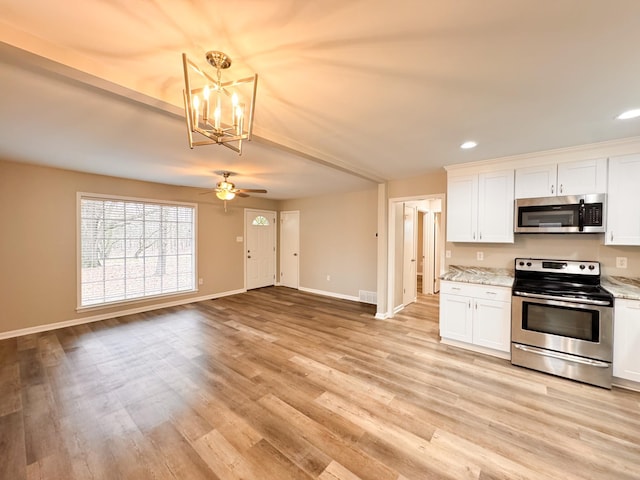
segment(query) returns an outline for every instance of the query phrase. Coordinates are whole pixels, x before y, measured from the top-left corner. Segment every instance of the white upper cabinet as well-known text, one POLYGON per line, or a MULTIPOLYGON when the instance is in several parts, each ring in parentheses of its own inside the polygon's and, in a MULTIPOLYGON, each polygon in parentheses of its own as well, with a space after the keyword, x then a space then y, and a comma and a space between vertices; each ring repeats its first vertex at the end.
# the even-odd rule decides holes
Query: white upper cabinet
POLYGON ((557 164, 532 167, 518 168, 515 172, 515 198, 528 198, 552 196, 555 195, 556 182, 557 178, 557 164))
POLYGON ((640 245, 640 197, 639 193, 640 185, 640 154, 634 154, 609 158, 609 179, 607 205, 607 230, 605 238, 605 245, 640 245))
POLYGON ((527 198, 598 193, 606 193, 607 183, 607 162, 606 158, 597 159, 521 168, 516 169, 515 178, 515 198, 527 198))
POLYGON ((480 174, 478 186, 478 238, 479 242, 502 243, 513 243, 514 239, 514 170, 503 171, 480 174))
POLYGON ((513 215, 514 199, 513 192, 514 170, 503 170, 494 172, 448 177, 447 224, 447 241, 455 242, 513 243, 513 215))
POLYGON ((464 176, 448 177, 447 200, 447 240, 452 242, 459 241, 465 242, 476 241, 477 223, 478 181, 478 175, 466 175, 464 176))

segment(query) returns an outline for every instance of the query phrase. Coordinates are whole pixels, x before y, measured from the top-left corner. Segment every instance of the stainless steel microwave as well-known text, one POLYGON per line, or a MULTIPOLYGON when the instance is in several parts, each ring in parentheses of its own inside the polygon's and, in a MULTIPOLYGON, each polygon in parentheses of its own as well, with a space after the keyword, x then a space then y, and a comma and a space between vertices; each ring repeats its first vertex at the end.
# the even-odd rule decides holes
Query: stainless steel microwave
POLYGON ((522 199, 516 199, 515 204, 514 232, 519 233, 604 233, 606 228, 606 194, 588 194, 584 195, 560 196, 522 199))

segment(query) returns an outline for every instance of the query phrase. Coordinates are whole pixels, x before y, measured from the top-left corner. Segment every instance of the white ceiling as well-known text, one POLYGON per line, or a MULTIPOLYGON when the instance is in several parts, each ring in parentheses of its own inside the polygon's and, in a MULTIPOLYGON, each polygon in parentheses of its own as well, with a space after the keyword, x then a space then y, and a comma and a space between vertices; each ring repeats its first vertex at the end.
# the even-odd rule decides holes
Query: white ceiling
POLYGON ((159 1, 89 0, 70 2, 0 0, 0 157, 84 171, 173 184, 211 188, 219 178, 213 172, 226 169, 239 173, 233 180, 240 187, 269 189, 268 198, 283 199, 364 188, 376 181, 399 179, 423 174, 446 165, 640 135, 640 119, 621 121, 614 117, 626 109, 640 108, 640 0, 320 0, 159 1), (182 109, 182 52, 204 67, 204 53, 221 49, 234 59, 222 78, 238 78, 254 72, 259 74, 253 141, 246 145, 242 157, 221 146, 188 148, 182 109), (458 146, 471 138, 480 144, 475 150, 463 151, 458 146))

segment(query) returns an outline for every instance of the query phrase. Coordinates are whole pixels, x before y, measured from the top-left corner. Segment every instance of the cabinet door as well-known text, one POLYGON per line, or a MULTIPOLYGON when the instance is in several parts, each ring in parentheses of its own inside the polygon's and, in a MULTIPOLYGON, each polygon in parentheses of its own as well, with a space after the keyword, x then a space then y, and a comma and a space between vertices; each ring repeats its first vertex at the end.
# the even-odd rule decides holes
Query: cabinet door
POLYGON ((440 333, 441 337, 468 343, 472 342, 472 301, 471 297, 444 294, 440 294, 440 333))
POLYGON ((447 202, 447 241, 454 242, 470 242, 476 240, 477 224, 478 175, 471 175, 467 176, 448 177, 447 202))
POLYGON ((596 193, 606 193, 607 189, 607 164, 606 159, 595 159, 591 160, 563 163, 558 164, 557 195, 572 195, 596 193))
POLYGON ((510 352, 510 341, 511 308, 510 303, 498 301, 479 299, 475 299, 473 308, 474 312, 473 323, 473 332, 472 336, 474 344, 493 349, 506 352, 510 352))
POLYGON ((503 171, 480 174, 478 178, 478 206, 477 241, 481 242, 504 243, 513 243, 514 239, 513 224, 514 218, 514 170, 503 171))
POLYGON ((640 245, 640 197, 639 193, 640 165, 640 154, 636 154, 609 158, 609 185, 607 198, 607 232, 605 238, 605 245, 640 245))
POLYGON ((518 168, 515 172, 515 198, 529 198, 553 196, 556 195, 556 188, 557 168, 556 164, 538 166, 523 168, 518 168))
POLYGON ((637 382, 640 382, 640 301, 636 301, 620 299, 616 299, 614 314, 614 344, 613 375, 617 377, 637 382))

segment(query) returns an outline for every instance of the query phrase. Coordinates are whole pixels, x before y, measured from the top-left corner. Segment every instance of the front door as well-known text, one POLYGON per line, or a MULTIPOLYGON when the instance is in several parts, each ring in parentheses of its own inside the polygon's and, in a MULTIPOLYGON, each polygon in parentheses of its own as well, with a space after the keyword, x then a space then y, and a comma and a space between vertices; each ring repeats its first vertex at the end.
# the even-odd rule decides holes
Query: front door
POLYGON ((275 285, 275 265, 276 261, 275 248, 275 236, 276 212, 272 211, 256 210, 245 209, 245 211, 246 283, 247 290, 252 289, 275 285))
POLYGON ((297 289, 299 285, 299 211, 280 212, 280 285, 297 289))

